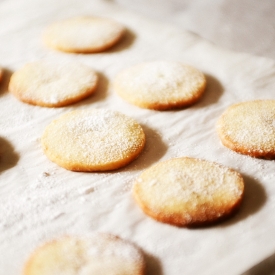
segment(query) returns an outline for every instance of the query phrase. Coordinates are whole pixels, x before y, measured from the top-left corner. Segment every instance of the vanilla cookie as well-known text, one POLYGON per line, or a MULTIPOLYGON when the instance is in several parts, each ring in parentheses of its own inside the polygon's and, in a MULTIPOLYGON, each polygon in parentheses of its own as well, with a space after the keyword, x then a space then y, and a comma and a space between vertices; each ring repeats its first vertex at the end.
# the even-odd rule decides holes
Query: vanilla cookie
POLYGON ((252 101, 244 102, 230 106, 222 115, 218 121, 217 128, 218 134, 224 146, 225 146, 239 153, 248 155, 253 157, 269 159, 275 159, 275 100, 256 100, 252 101))
POLYGON ((46 107, 62 107, 79 101, 89 96, 95 92, 98 81, 98 77, 96 72, 88 66, 75 62, 68 62, 62 63, 43 61, 36 61, 38 62, 28 63, 19 70, 14 73, 11 77, 9 85, 9 91, 20 100, 26 103, 46 107))
POLYGON ((218 164, 204 160, 185 157, 172 159, 158 163, 143 172, 136 181, 133 187, 133 192, 135 199, 141 208, 146 214, 159 221, 179 226, 190 226, 207 224, 218 221, 232 214, 238 207, 242 201, 244 190, 244 183, 240 174, 233 170, 218 164))
POLYGON ((44 34, 44 42, 48 47, 67 52, 80 53, 87 53, 100 52, 108 49, 117 43, 123 36, 125 32, 125 27, 119 23, 110 19, 94 17, 84 16, 80 17, 72 18, 61 21, 54 23, 47 28, 44 34))
POLYGON ((156 61, 139 64, 126 69, 118 74, 115 79, 113 85, 115 92, 128 102, 143 108, 161 110, 184 107, 191 105, 200 99, 206 87, 206 79, 203 73, 191 66, 175 62, 163 61, 156 61))
POLYGON ((145 262, 143 254, 141 250, 133 244, 116 236, 104 233, 100 233, 87 237, 75 237, 67 236, 47 243, 36 249, 27 262, 24 268, 23 275, 89 275, 93 274, 116 275, 141 275, 145 274, 145 262))
POLYGON ((138 157, 142 150, 145 144, 145 135, 140 125, 131 118, 124 115, 118 112, 105 109, 94 109, 92 110, 80 110, 67 113, 50 123, 46 129, 41 140, 44 151, 48 158, 59 165, 69 170, 78 171, 104 171, 117 169, 126 165, 138 157))

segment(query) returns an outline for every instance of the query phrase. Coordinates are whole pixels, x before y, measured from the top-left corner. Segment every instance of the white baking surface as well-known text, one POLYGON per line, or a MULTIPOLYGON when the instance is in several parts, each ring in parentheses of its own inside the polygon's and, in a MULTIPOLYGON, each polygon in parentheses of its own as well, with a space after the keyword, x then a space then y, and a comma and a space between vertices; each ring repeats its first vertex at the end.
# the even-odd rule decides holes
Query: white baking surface
POLYGON ((245 52, 275 59, 275 53, 274 46, 275 34, 274 21, 275 1, 271 0, 263 0, 260 2, 256 0, 166 0, 107 0, 118 4, 136 13, 139 13, 156 20, 168 22, 176 25, 184 29, 195 33, 219 46, 239 52, 245 52))
POLYGON ((5 77, 0 86, 0 148, 1 152, 0 175, 0 275, 20 274, 25 261, 36 246, 46 241, 66 234, 87 235, 95 231, 103 231, 116 234, 139 245, 146 254, 149 275, 209 274, 239 274, 270 255, 275 251, 275 221, 274 217, 275 203, 275 161, 253 159, 233 152, 221 146, 215 130, 215 123, 222 112, 231 104, 245 100, 274 98, 275 82, 275 65, 273 60, 221 49, 195 35, 167 24, 145 18, 104 1, 64 0, 57 1, 5 0, 0 3, 0 66, 5 67, 5 77), (244 176, 246 187, 244 201, 238 213, 227 221, 214 226, 197 229, 180 228, 160 223, 144 215, 134 202, 131 193, 132 183, 142 170, 158 161, 181 156, 197 157, 217 162, 234 168, 244 176), (65 170, 50 162, 42 152, 39 140, 46 126, 54 119, 63 113, 76 109, 95 108, 104 107, 119 111, 136 119, 144 128, 147 139, 146 148, 138 159, 123 169, 105 173, 78 173, 65 170), (128 104, 113 93, 110 82, 120 70, 140 62, 160 59, 181 61, 201 69, 207 76, 208 86, 205 94, 200 102, 187 109, 161 112, 142 109, 128 104), (10 73, 28 62, 43 58, 59 60, 77 60, 92 67, 100 73, 100 86, 95 95, 79 103, 68 107, 55 109, 32 106, 20 102, 7 92, 7 84, 10 73), (130 31, 121 43, 105 53, 78 55, 62 53, 48 49, 41 43, 41 34, 46 26, 56 20, 78 15, 94 15, 110 17, 123 23, 130 31))

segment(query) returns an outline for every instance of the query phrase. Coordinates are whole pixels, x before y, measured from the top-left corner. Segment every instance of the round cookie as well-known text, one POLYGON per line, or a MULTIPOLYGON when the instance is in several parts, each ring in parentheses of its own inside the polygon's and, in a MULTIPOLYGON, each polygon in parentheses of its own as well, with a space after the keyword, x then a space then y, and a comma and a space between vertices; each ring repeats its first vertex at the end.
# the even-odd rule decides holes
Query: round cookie
POLYGON ((26 103, 46 107, 62 107, 79 101, 93 94, 97 86, 98 80, 97 73, 88 66, 75 62, 69 62, 61 63, 45 61, 38 61, 36 62, 28 63, 19 70, 14 73, 11 77, 9 85, 9 91, 20 100, 26 103))
POLYGON ((94 17, 84 16, 80 17, 72 18, 61 21, 54 23, 48 27, 45 31, 44 36, 44 41, 47 46, 54 49, 67 52, 78 53, 87 53, 100 52, 108 49, 117 43, 123 36, 125 32, 125 27, 119 23, 110 19, 94 17))
POLYGON ((27 262, 24 268, 23 275, 51 275, 55 274, 64 275, 89 275, 93 274, 116 275, 141 275, 145 274, 145 262, 144 257, 140 249, 133 244, 118 237, 108 234, 99 233, 89 237, 84 237, 80 238, 68 236, 60 239, 49 242, 36 249, 27 262))
POLYGON ((185 157, 181 158, 177 158, 157 163, 142 173, 133 186, 133 194, 136 201, 141 208, 146 214, 159 221, 179 226, 192 226, 203 225, 215 222, 229 216, 239 207, 243 197, 244 187, 244 183, 240 174, 233 170, 218 164, 204 160, 185 157))
POLYGON ((248 155, 253 157, 269 159, 275 159, 275 100, 255 100, 232 105, 222 114, 217 123, 217 131, 223 145, 239 153, 248 155))
POLYGON ((145 135, 140 125, 131 118, 124 115, 118 112, 105 109, 95 109, 91 110, 74 111, 63 115, 49 124, 44 132, 41 142, 45 153, 49 159, 61 166, 69 170, 78 171, 102 171, 118 169, 126 165, 138 157, 145 145, 145 135))
POLYGON ((115 92, 128 102, 143 108, 162 110, 184 107, 191 105, 198 101, 204 92, 206 85, 206 78, 201 72, 191 66, 176 62, 168 61, 156 61, 139 64, 124 70, 117 75, 114 81, 113 86, 115 92))

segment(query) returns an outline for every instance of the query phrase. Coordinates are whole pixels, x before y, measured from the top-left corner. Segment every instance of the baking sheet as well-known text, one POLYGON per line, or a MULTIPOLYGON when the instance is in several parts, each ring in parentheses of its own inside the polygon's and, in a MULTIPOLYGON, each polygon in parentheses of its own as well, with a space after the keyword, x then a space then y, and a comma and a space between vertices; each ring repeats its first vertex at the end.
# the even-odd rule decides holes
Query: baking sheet
POLYGON ((275 248, 275 220, 273 216, 275 205, 275 161, 255 159, 232 152, 221 145, 215 130, 215 123, 222 112, 231 104, 245 100, 274 98, 275 80, 275 65, 273 60, 224 50, 215 46, 195 35, 169 25, 147 19, 104 1, 53 1, 23 1, 8 0, 0 2, 0 65, 5 68, 5 77, 0 86, 0 147, 1 151, 0 180, 0 275, 20 274, 25 260, 37 245, 66 234, 87 235, 95 231, 109 232, 134 242, 145 251, 149 275, 207 274, 239 274, 274 252, 275 248), (246 187, 244 201, 238 214, 227 221, 214 226, 195 229, 180 228, 157 222, 143 214, 131 197, 131 185, 142 170, 159 161, 180 156, 197 157, 220 163, 236 169, 244 176, 246 187), (117 171, 102 173, 80 173, 64 170, 48 160, 41 150, 40 138, 46 126, 60 115, 71 110, 102 107, 117 110, 136 119, 144 128, 147 140, 145 150, 138 159, 126 167, 117 171), (187 109, 161 112, 143 109, 130 105, 114 94, 111 84, 113 78, 120 70, 140 62, 153 60, 177 60, 194 66, 206 73, 208 85, 206 92, 200 102, 187 109), (28 62, 44 58, 63 61, 76 60, 92 67, 100 73, 100 85, 95 95, 69 107, 54 109, 28 105, 20 102, 7 92, 8 79, 11 73, 28 62), (54 21, 78 15, 92 15, 110 17, 123 23, 128 29, 127 35, 121 43, 105 53, 93 54, 67 54, 48 49, 41 43, 41 36, 45 27, 54 21))

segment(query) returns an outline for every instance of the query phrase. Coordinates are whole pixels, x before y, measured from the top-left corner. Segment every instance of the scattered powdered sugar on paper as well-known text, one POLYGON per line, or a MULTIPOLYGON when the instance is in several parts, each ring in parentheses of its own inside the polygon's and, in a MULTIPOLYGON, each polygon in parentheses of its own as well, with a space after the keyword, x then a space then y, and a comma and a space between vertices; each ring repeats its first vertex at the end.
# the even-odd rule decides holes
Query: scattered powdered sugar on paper
MULTIPOLYGON (((206 133, 207 126, 195 124, 203 116, 210 120, 210 117, 217 118, 215 110, 241 99, 262 96, 266 98, 274 89, 262 77, 274 82, 264 71, 268 69, 265 65, 269 61, 250 56, 228 52, 216 48, 199 38, 177 30, 170 32, 162 26, 133 15, 111 9, 109 14, 124 20, 137 36, 134 42, 129 48, 122 51, 110 52, 106 55, 76 55, 77 59, 85 60, 87 64, 93 64, 110 79, 117 71, 117 66, 126 67, 129 62, 157 58, 179 59, 201 66, 210 76, 209 92, 198 106, 184 110, 173 112, 173 117, 166 113, 161 122, 164 128, 161 137, 163 141, 173 127, 188 133, 190 129, 197 128, 196 135, 178 136, 171 142, 180 148, 188 144, 189 150, 180 150, 177 156, 183 151, 193 155, 193 144, 201 144, 194 148, 195 156, 221 160, 235 168, 240 167, 241 173, 245 172, 252 177, 256 177, 259 185, 270 186, 266 201, 273 200, 274 190, 271 190, 274 180, 264 181, 263 176, 271 176, 274 172, 274 163, 250 160, 226 149, 220 149, 221 155, 213 153, 219 145, 214 143, 212 150, 203 148, 212 137, 206 133), (253 93, 254 85, 259 79, 263 85, 253 93), (223 86, 220 93, 215 83, 212 77, 223 86), (175 117, 183 122, 175 125, 175 117), (183 123, 192 117, 188 123, 183 123), (155 41, 161 42, 156 46, 155 41), (262 68, 258 73, 257 68, 262 68), (235 90, 231 87, 240 88, 235 90)), ((265 247, 270 241, 272 234, 267 231, 262 234, 258 231, 272 228, 273 212, 268 203, 262 205, 254 212, 254 206, 245 208, 241 219, 233 219, 231 225, 217 226, 201 230, 190 230, 180 229, 149 221, 137 211, 131 203, 121 216, 108 207, 114 202, 114 196, 108 194, 108 190, 118 178, 117 173, 104 173, 96 179, 107 188, 97 195, 98 203, 86 208, 82 212, 77 200, 73 200, 69 209, 76 212, 81 217, 78 222, 96 223, 92 230, 104 229, 122 234, 126 231, 130 239, 134 239, 155 257, 152 261, 161 268, 164 274, 180 274, 183 270, 190 274, 200 274, 211 270, 217 266, 224 270, 230 270, 234 257, 243 256, 240 269, 253 261, 257 262, 268 251, 265 247), (101 227, 96 213, 101 213, 101 227), (108 174, 108 180, 102 180, 104 174, 108 174), (111 223, 109 218, 113 215, 115 222, 111 223), (254 254, 255 248, 260 251, 254 254)), ((42 223, 37 235, 40 240, 44 227, 48 230, 47 223, 51 214, 62 215, 61 205, 68 202, 72 186, 88 200, 93 193, 93 187, 84 187, 82 179, 89 181, 91 174, 79 173, 78 177, 68 177, 66 187, 60 194, 60 199, 52 200, 51 211, 46 210, 41 206, 44 200, 46 206, 49 196, 42 189, 32 207, 30 201, 26 205, 29 219, 23 219, 2 231, 5 238, 14 239, 14 246, 6 246, 13 257, 8 257, 2 253, 4 268, 12 261, 16 267, 23 265, 22 256, 31 251, 24 243, 28 240, 33 241, 36 237, 31 233, 30 226, 25 227, 24 235, 14 238, 14 231, 22 224, 42 223), (16 252, 21 248, 25 254, 16 252), (65 191, 69 192, 61 195, 65 191)), ((39 124, 46 125, 52 119, 56 117, 57 113, 50 116, 34 107, 35 112, 23 107, 11 100, 9 95, 1 94, 1 105, 4 114, 1 121, 2 131, 9 138, 17 131, 23 134, 27 132, 33 137, 33 129, 39 124), (26 121, 32 120, 37 117, 41 117, 32 125, 26 125, 26 121), (14 127, 14 131, 8 130, 14 127), (7 102, 8 108, 4 107, 7 102)), ((21 177, 11 190, 12 196, 6 198, 2 193, 0 207, 7 205, 11 212, 4 214, 3 221, 10 223, 13 216, 20 214, 25 203, 22 197, 26 195, 31 198, 30 191, 22 192, 21 196, 14 195, 21 182, 21 177)), ((145 113, 135 109, 127 108, 126 104, 118 104, 110 97, 101 100, 92 104, 96 106, 113 107, 137 116, 139 120, 149 127, 146 118, 155 126, 160 122, 155 112, 145 113)), ((32 51, 25 51, 28 55, 19 57, 23 51, 12 51, 12 47, 20 47, 10 43, 11 47, 9 51, 12 55, 6 57, 2 56, 2 65, 15 69, 20 62, 24 62, 42 53, 40 47, 34 47, 32 51), (9 62, 10 57, 13 63, 9 62)), ((29 19, 19 26, 14 20, 14 36, 26 38, 26 30, 35 42, 34 28, 39 35, 41 24, 35 27, 29 19)), ((34 179, 36 178, 35 172, 43 166, 48 161, 39 156, 36 163, 27 160, 26 165, 33 165, 34 179)), ((65 221, 60 228, 53 223, 48 237, 55 236, 67 226, 65 221)), ((87 11, 87 3, 80 3, 71 7, 69 12, 87 11)), ((154 162, 162 158, 175 157, 175 151, 169 149, 161 154, 159 158, 153 158, 154 162)), ((43 20, 48 22, 56 17, 57 12, 51 14, 45 8, 43 20)), ((68 3, 55 1, 54 5, 61 5, 60 10, 66 17, 68 3)), ((14 144, 25 148, 25 140, 14 139, 14 144)), ((18 274, 15 268, 7 268, 7 274, 18 274)), ((7 183, 6 173, 1 173, 1 181, 7 183)), ((72 219, 73 213, 68 213, 64 221, 72 219)), ((156 138, 156 150, 147 152, 157 152, 160 145, 156 138)), ((41 178, 48 182, 54 175, 41 178)), ((120 182, 125 180, 123 170, 120 182)), ((53 54, 58 58, 63 54, 53 54)), ((6 7, 12 5, 5 1, 6 7)), ((68 232, 75 229, 67 227, 68 232)), ((259 195, 254 193, 257 201, 259 195)), ((10 41, 7 38, 3 45, 10 41)), ((140 164, 136 169, 140 172, 140 164)), ((40 129, 35 135, 40 135, 40 129)), ((247 197, 247 203, 252 201, 247 197)), ((88 231, 88 226, 82 230, 88 231)), ((40 9, 42 16, 44 9, 40 9)), ((98 9, 91 9, 96 13, 98 9)), ((22 156, 26 153, 22 149, 22 156)), ((120 190, 121 185, 115 187, 120 190)), ((135 176, 132 172, 130 178, 135 176)), ((56 182, 56 187, 61 183, 56 182)))
POLYGON ((9 229, 12 234, 16 235, 23 231, 58 218, 64 214, 60 210, 59 212, 57 205, 64 204, 69 200, 70 195, 65 189, 61 196, 52 192, 58 183, 55 178, 55 171, 45 171, 40 174, 34 182, 33 182, 20 193, 20 195, 16 194, 12 194, 3 200, 0 201, 0 206, 2 218, 0 221, 0 230, 4 230, 9 229))

